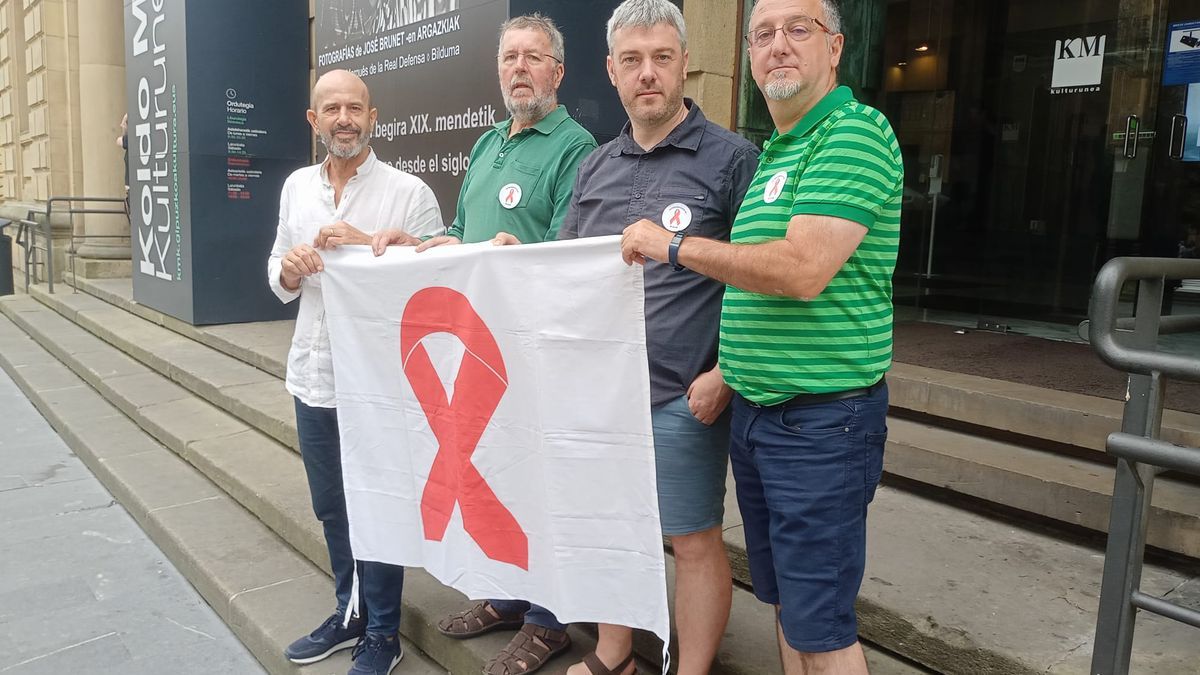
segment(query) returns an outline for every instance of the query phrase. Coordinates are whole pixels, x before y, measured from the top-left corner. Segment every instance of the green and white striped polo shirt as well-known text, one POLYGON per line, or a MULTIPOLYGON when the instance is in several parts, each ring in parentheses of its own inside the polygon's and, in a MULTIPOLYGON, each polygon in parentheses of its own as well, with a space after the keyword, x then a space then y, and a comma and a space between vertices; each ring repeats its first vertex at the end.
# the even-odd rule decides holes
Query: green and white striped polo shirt
POLYGON ((735 390, 752 402, 770 406, 800 393, 834 392, 872 385, 890 368, 892 353, 892 279, 899 243, 903 173, 901 154, 893 130, 882 113, 855 100, 848 87, 839 87, 827 95, 788 133, 776 133, 765 145, 759 167, 733 225, 731 240, 739 244, 751 244, 784 238, 791 218, 797 215, 826 215, 850 220, 869 228, 864 241, 819 296, 809 301, 753 293, 729 286, 724 297, 721 317, 719 359, 726 380, 735 390))

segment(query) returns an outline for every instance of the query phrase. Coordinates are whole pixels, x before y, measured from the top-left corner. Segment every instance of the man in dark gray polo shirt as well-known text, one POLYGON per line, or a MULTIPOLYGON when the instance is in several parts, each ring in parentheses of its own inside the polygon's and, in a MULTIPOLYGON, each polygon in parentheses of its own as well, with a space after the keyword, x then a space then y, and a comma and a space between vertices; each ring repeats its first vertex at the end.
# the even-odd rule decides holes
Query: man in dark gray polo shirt
MULTIPOLYGON (((645 217, 680 236, 694 234, 728 241, 730 228, 757 165, 757 150, 750 142, 707 120, 697 105, 682 96, 687 69, 686 32, 681 12, 667 0, 628 0, 616 9, 608 24, 608 73, 630 118, 619 137, 595 151, 580 165, 570 206, 560 231, 560 239, 618 234, 630 224, 645 217)), ((721 536, 729 432, 727 406, 732 395, 716 366, 719 318, 724 285, 684 269, 650 261, 645 265, 645 308, 660 512, 663 532, 672 539, 676 566, 675 603, 680 675, 708 672, 727 622, 731 598, 730 571, 721 536)), ((625 627, 601 625, 596 652, 568 673, 632 673, 632 631, 625 627)))

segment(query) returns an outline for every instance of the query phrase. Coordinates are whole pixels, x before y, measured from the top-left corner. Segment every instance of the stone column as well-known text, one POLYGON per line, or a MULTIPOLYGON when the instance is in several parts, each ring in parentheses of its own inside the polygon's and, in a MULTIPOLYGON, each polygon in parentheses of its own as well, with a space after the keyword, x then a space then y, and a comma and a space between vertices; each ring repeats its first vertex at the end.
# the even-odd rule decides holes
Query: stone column
POLYGON ((689 70, 685 84, 685 95, 694 99, 701 107, 708 119, 727 128, 733 128, 736 121, 732 115, 736 82, 735 67, 738 50, 745 47, 740 38, 741 19, 738 15, 738 3, 728 0, 685 0, 683 10, 688 30, 689 70))
MULTIPOLYGON (((79 34, 78 40, 79 56, 79 110, 83 179, 81 196, 96 197, 123 197, 125 185, 123 155, 115 140, 120 132, 119 122, 126 111, 125 88, 123 8, 122 0, 85 0, 77 3, 79 34)), ((121 239, 85 239, 78 249, 78 256, 85 258, 130 260, 129 224, 125 215, 105 215, 80 216, 76 222, 82 222, 82 233, 77 223, 77 235, 118 235, 121 239)), ((117 208, 120 204, 96 204, 102 208, 117 208)))

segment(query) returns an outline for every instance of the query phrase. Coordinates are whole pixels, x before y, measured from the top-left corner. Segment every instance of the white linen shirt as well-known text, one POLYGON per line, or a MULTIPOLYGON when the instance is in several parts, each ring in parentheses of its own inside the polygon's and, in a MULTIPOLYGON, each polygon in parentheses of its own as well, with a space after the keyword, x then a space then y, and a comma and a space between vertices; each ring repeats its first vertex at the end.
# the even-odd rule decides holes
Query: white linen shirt
POLYGON ((283 258, 293 247, 302 243, 312 244, 321 228, 343 220, 368 235, 386 228, 399 228, 416 237, 441 235, 444 228, 438 203, 431 189, 420 179, 376 159, 373 150, 344 187, 339 205, 334 205, 334 189, 327 176, 325 163, 302 168, 292 173, 282 188, 277 236, 268 261, 268 283, 284 304, 300 298, 294 334, 289 353, 286 378, 287 391, 309 407, 336 407, 332 359, 320 284, 320 273, 303 278, 299 289, 293 292, 283 287, 280 278, 283 258))

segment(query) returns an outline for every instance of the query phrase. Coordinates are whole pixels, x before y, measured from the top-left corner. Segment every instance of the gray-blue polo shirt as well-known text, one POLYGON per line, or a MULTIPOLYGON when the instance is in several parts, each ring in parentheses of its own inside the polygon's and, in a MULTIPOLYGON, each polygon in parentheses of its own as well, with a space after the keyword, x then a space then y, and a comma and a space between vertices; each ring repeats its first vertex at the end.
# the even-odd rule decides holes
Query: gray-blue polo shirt
MULTIPOLYGON (((629 224, 645 218, 674 231, 684 230, 689 235, 729 241, 730 228, 757 167, 758 149, 742 137, 708 121, 693 100, 684 99, 690 113, 663 141, 647 152, 633 140, 628 122, 619 136, 590 154, 579 167, 571 202, 558 235, 562 239, 620 234, 629 224)), ((676 271, 668 264, 648 260, 645 266, 645 308, 652 402, 656 407, 684 395, 695 377, 716 365, 720 310, 725 285, 688 270, 676 271)))

